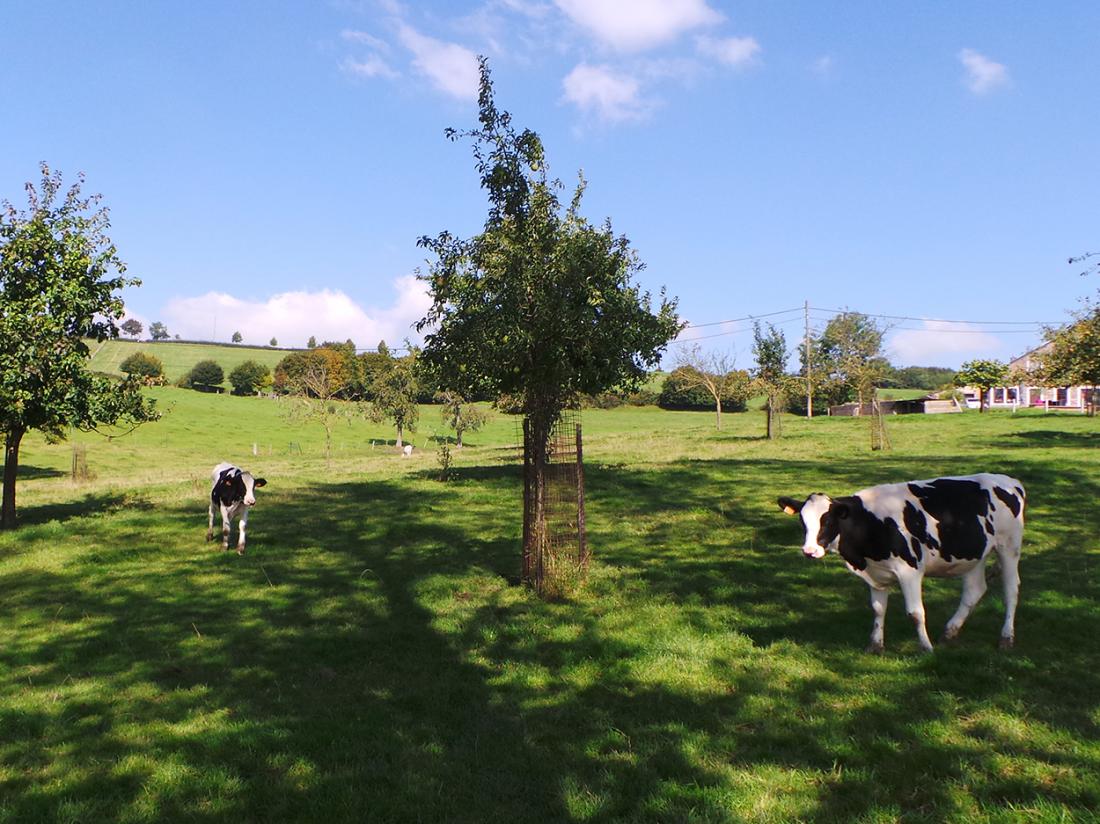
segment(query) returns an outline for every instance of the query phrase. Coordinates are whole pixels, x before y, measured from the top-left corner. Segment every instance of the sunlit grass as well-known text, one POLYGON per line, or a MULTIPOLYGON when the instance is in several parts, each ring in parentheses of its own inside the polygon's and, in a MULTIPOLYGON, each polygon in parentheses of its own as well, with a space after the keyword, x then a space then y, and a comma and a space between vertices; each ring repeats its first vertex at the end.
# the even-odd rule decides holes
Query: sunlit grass
MULTIPOLYGON (((592 562, 588 583, 569 599, 543 602, 518 585, 521 493, 514 419, 500 414, 456 456, 457 480, 435 481, 438 412, 425 406, 412 458, 397 455, 388 428, 358 419, 339 433, 330 465, 322 455, 323 433, 289 424, 276 401, 160 389, 165 419, 120 439, 81 435, 96 481, 76 485, 67 477, 71 447, 27 438, 19 496, 23 526, 0 540, 0 821, 328 820, 527 821, 940 821, 1093 820, 1100 800, 1100 671, 1096 483, 1100 426, 1095 419, 999 413, 891 418, 892 451, 872 454, 866 420, 785 418, 783 440, 766 442, 762 412, 728 415, 717 433, 711 415, 638 408, 583 412, 592 562), (774 506, 777 495, 851 491, 872 483, 982 470, 1007 471, 1026 482, 1030 496, 1016 652, 995 650, 1002 615, 996 580, 957 644, 922 657, 897 596, 888 615, 886 656, 862 654, 871 621, 865 586, 835 562, 806 562, 797 550, 797 526, 774 506), (266 476, 243 558, 204 543, 208 471, 228 459, 266 476)), ((958 602, 958 582, 930 581, 925 591, 930 623, 938 631, 958 602)))

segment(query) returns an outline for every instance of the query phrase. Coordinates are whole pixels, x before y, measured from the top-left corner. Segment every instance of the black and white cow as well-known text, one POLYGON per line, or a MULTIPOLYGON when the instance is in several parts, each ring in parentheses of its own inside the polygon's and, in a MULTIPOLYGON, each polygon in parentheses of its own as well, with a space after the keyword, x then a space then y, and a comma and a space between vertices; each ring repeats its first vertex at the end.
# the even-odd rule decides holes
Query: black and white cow
POLYGON ((922 599, 923 576, 963 578, 961 604, 946 625, 943 640, 953 640, 986 590, 985 561, 994 550, 1000 561, 1004 585, 1005 617, 999 645, 1008 649, 1014 644, 1014 621, 1019 585, 1018 567, 1024 526, 1025 490, 1019 481, 1001 474, 982 474, 880 485, 837 499, 818 492, 801 501, 786 497, 778 498, 779 507, 788 514, 799 514, 805 531, 802 551, 807 558, 821 558, 828 552, 838 552, 850 570, 869 584, 874 619, 868 652, 882 652, 884 644, 884 623, 889 587, 897 581, 923 650, 931 651, 922 599))
POLYGON ((222 548, 227 551, 229 540, 232 520, 239 517, 238 530, 239 534, 237 548, 238 554, 244 554, 246 541, 246 527, 250 508, 256 504, 255 489, 266 485, 266 480, 262 478, 255 478, 249 473, 229 463, 220 463, 213 470, 209 510, 208 541, 213 539, 215 508, 220 510, 222 521, 222 548))

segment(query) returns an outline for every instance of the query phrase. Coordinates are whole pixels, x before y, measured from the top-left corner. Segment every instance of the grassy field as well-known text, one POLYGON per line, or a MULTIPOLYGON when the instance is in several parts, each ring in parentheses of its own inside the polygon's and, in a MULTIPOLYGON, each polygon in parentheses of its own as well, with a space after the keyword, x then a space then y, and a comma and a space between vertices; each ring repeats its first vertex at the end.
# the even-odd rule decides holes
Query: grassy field
POLYGON ((202 360, 211 359, 221 365, 226 375, 245 360, 254 360, 274 370, 275 365, 287 355, 289 351, 265 347, 235 346, 220 344, 190 343, 164 341, 160 342, 119 340, 107 340, 102 343, 91 342, 91 369, 111 374, 121 374, 119 367, 122 361, 134 353, 140 351, 156 356, 163 362, 165 378, 171 382, 188 372, 194 364, 202 360))
MULTIPOLYGON (((837 821, 1095 821, 1100 800, 1100 526, 1097 419, 1002 413, 898 417, 889 421, 892 451, 872 454, 867 420, 785 418, 782 441, 763 441, 763 413, 728 415, 717 433, 710 414, 631 408, 585 411, 589 537, 596 557, 587 586, 570 599, 544 603, 516 584, 521 526, 515 419, 500 415, 457 456, 457 480, 436 481, 437 412, 425 408, 412 459, 396 455, 388 429, 361 421, 337 432, 331 464, 321 456, 322 431, 287 424, 279 401, 156 389, 166 417, 124 438, 78 437, 97 479, 76 485, 68 477, 72 446, 26 438, 19 493, 23 527, 0 540, 0 822, 57 821, 837 821), (777 495, 851 491, 874 482, 999 470, 1022 478, 1031 494, 1015 652, 995 649, 1002 614, 996 581, 955 645, 922 656, 897 594, 887 617, 887 655, 862 654, 871 623, 866 587, 833 557, 817 563, 801 558, 797 522, 777 512, 777 495), (243 558, 204 544, 208 471, 228 459, 266 476, 243 558)), ((958 582, 930 581, 925 589, 930 629, 938 633, 959 599, 958 582)))

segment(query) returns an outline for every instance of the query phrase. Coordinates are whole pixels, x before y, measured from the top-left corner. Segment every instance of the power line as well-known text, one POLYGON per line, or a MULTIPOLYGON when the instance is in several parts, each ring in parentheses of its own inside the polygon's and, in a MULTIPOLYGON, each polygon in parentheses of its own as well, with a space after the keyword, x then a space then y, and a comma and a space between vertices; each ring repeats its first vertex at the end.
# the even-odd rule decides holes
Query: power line
POLYGON ((749 315, 744 317, 727 320, 696 324, 689 322, 687 327, 694 328, 698 328, 740 322, 795 312, 801 311, 801 307, 795 307, 794 309, 790 309, 755 315, 749 315))
MULTIPOLYGON (((852 312, 870 317, 898 320, 903 320, 927 322, 955 323, 977 325, 1034 325, 1038 326, 1047 325, 1060 325, 1060 322, 1023 320, 1019 321, 949 320, 951 319, 904 316, 860 312, 848 309, 834 309, 819 307, 812 307, 810 309, 838 314, 852 312)), ((957 331, 955 330, 936 330, 940 331, 957 331)))

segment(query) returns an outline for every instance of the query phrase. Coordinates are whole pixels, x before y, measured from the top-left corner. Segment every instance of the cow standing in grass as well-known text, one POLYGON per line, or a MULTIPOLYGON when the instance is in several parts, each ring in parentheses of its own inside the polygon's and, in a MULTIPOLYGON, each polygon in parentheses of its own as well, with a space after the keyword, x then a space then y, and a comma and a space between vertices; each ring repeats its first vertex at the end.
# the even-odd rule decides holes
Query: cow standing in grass
POLYGON ((256 504, 255 489, 266 485, 265 478, 255 478, 250 474, 229 463, 220 463, 213 469, 212 478, 213 482, 210 499, 207 541, 213 540, 215 508, 220 511, 222 520, 222 545, 223 551, 228 549, 232 519, 239 518, 238 533, 237 554, 244 554, 246 542, 246 527, 250 508, 256 504))
POLYGON ((963 578, 963 595, 958 609, 947 624, 942 640, 953 640, 986 590, 985 562, 994 550, 1000 561, 1004 585, 1005 617, 999 645, 1008 649, 1014 644, 1014 621, 1019 585, 1018 567, 1024 524, 1025 492, 1022 483, 1005 475, 985 473, 962 477, 952 477, 875 486, 838 499, 818 492, 801 501, 786 497, 778 498, 779 507, 788 514, 799 514, 804 528, 803 554, 808 558, 822 558, 828 551, 840 554, 849 569, 869 584, 874 621, 868 651, 878 653, 884 649, 884 622, 889 588, 897 581, 916 630, 921 647, 926 651, 933 649, 926 628, 921 588, 924 576, 963 578))

